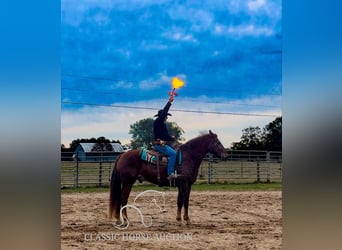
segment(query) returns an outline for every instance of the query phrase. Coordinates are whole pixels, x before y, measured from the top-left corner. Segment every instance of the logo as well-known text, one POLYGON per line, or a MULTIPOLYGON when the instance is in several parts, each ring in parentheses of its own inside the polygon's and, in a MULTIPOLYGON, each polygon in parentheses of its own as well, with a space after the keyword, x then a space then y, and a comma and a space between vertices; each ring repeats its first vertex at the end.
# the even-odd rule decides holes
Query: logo
POLYGON ((136 196, 134 200, 133 205, 129 204, 123 206, 120 210, 120 218, 121 224, 116 224, 114 221, 113 226, 120 230, 124 230, 129 227, 130 223, 128 219, 124 220, 123 213, 122 215, 124 209, 130 208, 136 211, 140 220, 141 224, 145 227, 151 227, 153 223, 153 219, 159 218, 160 220, 160 215, 166 212, 165 205, 165 192, 162 192, 154 190, 147 190, 141 193, 136 196))

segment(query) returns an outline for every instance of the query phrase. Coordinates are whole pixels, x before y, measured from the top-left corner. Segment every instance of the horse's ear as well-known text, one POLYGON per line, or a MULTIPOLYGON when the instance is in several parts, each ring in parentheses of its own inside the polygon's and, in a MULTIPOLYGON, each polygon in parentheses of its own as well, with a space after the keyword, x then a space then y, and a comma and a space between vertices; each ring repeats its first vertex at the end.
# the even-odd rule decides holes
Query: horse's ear
POLYGON ((214 133, 210 130, 209 129, 209 134, 213 134, 214 133))

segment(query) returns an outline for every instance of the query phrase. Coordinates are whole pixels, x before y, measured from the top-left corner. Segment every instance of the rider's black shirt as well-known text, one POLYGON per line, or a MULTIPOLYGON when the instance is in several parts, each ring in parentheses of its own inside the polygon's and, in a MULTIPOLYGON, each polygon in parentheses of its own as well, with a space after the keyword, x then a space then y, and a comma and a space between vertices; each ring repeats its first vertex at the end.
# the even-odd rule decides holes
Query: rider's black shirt
POLYGON ((174 140, 173 137, 170 136, 166 127, 165 120, 165 116, 166 116, 171 105, 170 101, 169 103, 168 101, 163 110, 162 115, 159 115, 154 122, 154 128, 153 126, 154 136, 154 140, 158 140, 159 139, 165 141, 170 141, 174 140))

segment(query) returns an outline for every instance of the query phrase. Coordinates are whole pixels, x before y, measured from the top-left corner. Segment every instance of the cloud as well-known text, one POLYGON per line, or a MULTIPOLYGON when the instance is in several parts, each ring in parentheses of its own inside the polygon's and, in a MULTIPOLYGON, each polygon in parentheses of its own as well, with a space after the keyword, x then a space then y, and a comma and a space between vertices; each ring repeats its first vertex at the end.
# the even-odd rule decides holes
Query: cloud
POLYGON ((174 41, 183 42, 187 42, 198 43, 197 39, 194 38, 193 35, 184 33, 184 31, 177 29, 179 30, 173 30, 165 32, 162 36, 163 37, 169 40, 174 41))
POLYGON ((61 12, 63 23, 72 26, 78 27, 81 23, 85 21, 89 21, 93 20, 95 22, 101 25, 108 24, 109 20, 107 15, 104 15, 104 13, 108 13, 108 10, 112 9, 114 5, 113 1, 107 0, 95 0, 97 1, 91 0, 80 1, 74 0, 61 0, 61 12), (98 9, 96 10, 102 11, 102 14, 98 13, 95 15, 93 19, 89 19, 87 15, 89 11, 94 9, 98 9))
POLYGON ((257 27, 252 24, 248 25, 244 25, 236 26, 231 26, 228 28, 228 32, 234 35, 236 35, 240 36, 244 35, 258 36, 263 35, 268 36, 273 35, 273 30, 267 27, 257 27))
MULTIPOLYGON (((150 117, 165 104, 165 99, 159 99, 171 89, 171 78, 177 76, 186 81, 186 87, 178 91, 180 95, 172 106, 173 110, 187 109, 205 111, 280 114, 281 98, 272 94, 281 95, 281 53, 268 53, 268 51, 281 51, 281 1, 242 1, 238 0, 226 1, 185 1, 177 2, 166 0, 116 0, 87 0, 83 1, 63 0, 61 4, 61 39, 62 101, 132 106, 151 107, 157 110, 138 110, 117 108, 62 105, 62 139, 67 142, 78 138, 103 136, 128 142, 131 137, 128 133, 130 124, 143 118, 150 117)), ((262 117, 190 113, 175 111, 174 120, 186 130, 185 138, 189 139, 197 135, 199 130, 212 129, 223 136, 226 145, 240 137, 242 129, 250 125, 264 125, 274 117, 262 117)))
MULTIPOLYGON (((247 112, 246 107, 240 108, 229 109, 233 106, 222 103, 205 103, 206 98, 202 97, 198 99, 186 100, 180 100, 176 99, 169 111, 173 114, 169 121, 177 123, 185 132, 184 137, 188 140, 199 135, 199 132, 204 130, 208 131, 210 129, 219 135, 222 143, 227 147, 231 146, 231 143, 239 140, 242 134, 242 129, 252 126, 258 126, 261 128, 275 119, 272 115, 281 116, 281 111, 277 108, 254 107, 253 109, 249 108, 249 113, 269 115, 271 117, 213 114, 183 112, 174 110, 181 109, 186 109, 208 111, 220 111, 225 112, 230 111, 239 112, 247 112)), ((67 146, 74 140, 78 138, 87 138, 104 136, 113 140, 119 139, 123 143, 130 143, 131 136, 128 134, 130 125, 142 119, 148 118, 152 118, 158 109, 162 108, 166 103, 165 99, 161 99, 142 102, 134 102, 131 106, 150 107, 154 107, 155 110, 132 109, 103 107, 86 107, 76 110, 62 110, 61 121, 61 143, 67 146)), ((255 100, 256 103, 265 102, 265 100, 255 100)), ((120 106, 121 103, 114 103, 120 106)), ((273 102, 269 98, 268 102, 273 102)))
POLYGON ((249 1, 247 4, 247 5, 249 9, 249 10, 253 11, 257 11, 258 10, 265 5, 265 0, 255 0, 253 1, 249 1))
POLYGON ((157 75, 157 79, 148 79, 144 80, 139 83, 139 88, 142 90, 146 90, 157 89, 161 87, 162 86, 166 86, 170 85, 170 84, 172 77, 168 76, 164 73, 160 73, 157 75))
POLYGON ((274 35, 274 31, 273 28, 265 26, 259 26, 252 24, 244 24, 233 26, 235 25, 226 26, 218 24, 215 27, 214 32, 219 35, 230 35, 228 36, 235 38, 237 35, 238 37, 245 36, 269 36, 274 35))
POLYGON ((135 86, 134 85, 132 82, 118 81, 115 85, 114 89, 131 89, 135 86))
POLYGON ((188 29, 195 32, 199 32, 208 31, 211 27, 213 23, 214 19, 213 13, 209 11, 208 11, 204 8, 197 8, 186 6, 178 5, 177 7, 168 9, 168 12, 170 19, 176 21, 180 21, 184 23, 183 27, 184 26, 191 27, 188 29))

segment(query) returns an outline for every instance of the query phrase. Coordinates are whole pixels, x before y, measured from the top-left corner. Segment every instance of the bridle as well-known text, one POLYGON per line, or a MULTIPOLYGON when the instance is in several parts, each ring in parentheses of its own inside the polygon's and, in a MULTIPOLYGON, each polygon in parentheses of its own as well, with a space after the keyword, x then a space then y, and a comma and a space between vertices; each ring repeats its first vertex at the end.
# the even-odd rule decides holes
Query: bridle
POLYGON ((222 145, 219 140, 215 137, 214 139, 215 140, 210 143, 208 148, 209 152, 212 152, 210 153, 214 152, 222 154, 222 145))

